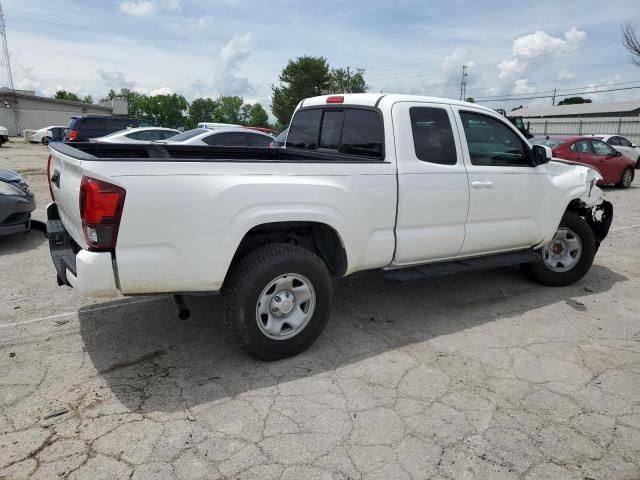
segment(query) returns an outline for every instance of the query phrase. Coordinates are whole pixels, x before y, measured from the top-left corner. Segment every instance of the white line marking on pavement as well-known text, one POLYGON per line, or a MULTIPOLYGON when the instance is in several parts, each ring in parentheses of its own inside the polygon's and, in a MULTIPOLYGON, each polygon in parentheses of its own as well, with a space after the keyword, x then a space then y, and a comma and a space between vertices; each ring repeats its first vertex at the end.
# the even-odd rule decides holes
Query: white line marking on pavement
MULTIPOLYGON (((68 312, 66 313, 52 315, 44 317, 21 321, 19 322, 7 324, 0 324, 0 329, 17 326, 49 320, 69 316, 75 315, 79 312, 68 312)), ((159 298, 167 298, 164 296, 153 296, 155 297, 141 299, 133 301, 125 302, 114 305, 98 306, 94 308, 88 309, 85 311, 92 312, 110 309, 125 305, 132 305, 156 300, 159 298)))

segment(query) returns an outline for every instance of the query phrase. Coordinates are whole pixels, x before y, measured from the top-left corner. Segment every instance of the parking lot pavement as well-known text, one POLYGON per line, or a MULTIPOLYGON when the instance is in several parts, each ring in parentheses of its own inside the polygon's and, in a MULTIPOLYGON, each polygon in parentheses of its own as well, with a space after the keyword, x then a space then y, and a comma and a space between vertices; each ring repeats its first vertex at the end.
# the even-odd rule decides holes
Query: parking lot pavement
MULTIPOLYGON (((637 254, 640 231, 640 186, 624 191, 606 189, 615 207, 614 226, 587 277, 574 286, 553 289, 531 283, 516 268, 428 279, 405 284, 387 282, 375 271, 338 281, 335 305, 327 330, 309 351, 286 361, 263 363, 242 354, 224 333, 220 298, 191 297, 192 319, 180 323, 169 297, 137 297, 102 301, 80 298, 71 289, 57 287, 45 240, 39 231, 0 240, 0 478, 62 478, 317 479, 640 479, 640 259, 637 254)), ((45 148, 11 145, 2 147, 0 164, 24 171, 40 205, 35 217, 41 219, 48 194, 44 176, 45 148)))

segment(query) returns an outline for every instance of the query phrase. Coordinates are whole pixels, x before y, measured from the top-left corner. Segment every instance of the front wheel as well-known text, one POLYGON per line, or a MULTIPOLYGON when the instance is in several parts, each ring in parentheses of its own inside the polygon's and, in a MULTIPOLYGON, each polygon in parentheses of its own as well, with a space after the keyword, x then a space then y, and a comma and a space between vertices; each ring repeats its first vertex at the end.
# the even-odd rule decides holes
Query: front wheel
POLYGON ((553 239, 539 251, 541 257, 539 261, 528 265, 528 269, 535 279, 543 284, 551 286, 564 286, 574 283, 583 277, 590 269, 596 253, 596 245, 594 233, 586 221, 578 215, 572 212, 566 212, 563 217, 553 239))
POLYGON ((271 244, 251 252, 233 267, 223 289, 225 323, 228 330, 243 350, 254 356, 264 360, 277 360, 295 355, 307 349, 323 331, 328 320, 332 298, 332 284, 329 272, 323 261, 313 253, 298 246, 287 244, 271 244))
POLYGON ((616 185, 616 187, 624 189, 629 188, 634 178, 634 171, 631 167, 627 167, 623 172, 620 180, 616 185))

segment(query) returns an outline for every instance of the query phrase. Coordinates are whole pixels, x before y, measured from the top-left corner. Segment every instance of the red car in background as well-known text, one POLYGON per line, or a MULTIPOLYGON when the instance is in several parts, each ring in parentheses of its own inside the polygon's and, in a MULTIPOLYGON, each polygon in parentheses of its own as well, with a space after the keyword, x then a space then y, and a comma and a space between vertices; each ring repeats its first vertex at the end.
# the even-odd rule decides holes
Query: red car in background
POLYGON ((553 156, 558 158, 590 165, 598 170, 603 178, 600 184, 614 184, 619 188, 629 188, 634 178, 635 166, 634 162, 604 142, 593 137, 552 135, 543 137, 535 137, 529 140, 532 145, 536 144, 546 146, 552 149, 553 156))

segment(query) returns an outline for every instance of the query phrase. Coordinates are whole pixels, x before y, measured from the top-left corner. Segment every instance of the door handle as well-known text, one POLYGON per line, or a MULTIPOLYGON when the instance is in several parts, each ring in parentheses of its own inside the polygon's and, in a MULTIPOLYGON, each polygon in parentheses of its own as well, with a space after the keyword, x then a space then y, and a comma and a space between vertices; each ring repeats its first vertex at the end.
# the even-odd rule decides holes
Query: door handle
POLYGON ((471 183, 471 185, 472 187, 477 189, 482 188, 490 188, 493 186, 493 182, 487 181, 475 181, 471 183))

